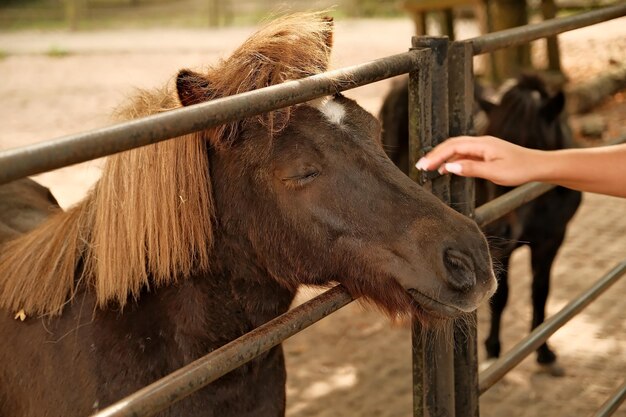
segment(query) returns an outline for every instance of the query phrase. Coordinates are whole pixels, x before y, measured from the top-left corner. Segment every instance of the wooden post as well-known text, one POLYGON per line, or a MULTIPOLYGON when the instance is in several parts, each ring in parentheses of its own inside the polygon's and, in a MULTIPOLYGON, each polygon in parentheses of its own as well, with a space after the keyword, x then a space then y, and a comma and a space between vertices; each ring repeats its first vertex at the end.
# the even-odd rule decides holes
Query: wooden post
MULTIPOLYGON (((491 16, 491 31, 498 31, 528 24, 526 4, 526 0, 489 0, 490 8, 489 12, 491 16)), ((530 52, 530 45, 526 44, 521 46, 507 48, 494 53, 494 59, 495 61, 493 78, 497 81, 501 81, 510 78, 516 77, 525 69, 531 67, 530 52)))
POLYGON ((83 0, 65 0, 65 14, 66 20, 69 30, 74 31, 78 30, 80 18, 82 13, 83 0))
POLYGON ((209 0, 208 14, 209 22, 209 26, 212 27, 218 27, 220 23, 220 1, 222 0, 209 0))
POLYGON ((454 23, 454 10, 451 8, 447 8, 443 10, 443 16, 442 35, 447 36, 451 42, 455 40, 454 23))
MULTIPOLYGON (((548 70, 561 73, 561 69, 559 45, 557 36, 546 37, 546 41, 548 60, 548 70)), ((547 20, 555 18, 557 13, 557 7, 554 0, 541 0, 541 8, 543 20, 547 20)))

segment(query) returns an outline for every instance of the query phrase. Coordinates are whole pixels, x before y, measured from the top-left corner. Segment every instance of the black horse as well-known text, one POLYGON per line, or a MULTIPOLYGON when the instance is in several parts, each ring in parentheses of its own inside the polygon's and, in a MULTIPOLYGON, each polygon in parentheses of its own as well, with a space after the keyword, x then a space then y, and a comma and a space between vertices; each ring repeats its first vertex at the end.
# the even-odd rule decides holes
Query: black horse
MULTIPOLYGON (((502 349, 499 335, 502 314, 508 299, 508 273, 510 256, 516 248, 525 245, 530 247, 533 278, 532 289, 533 315, 531 330, 544 321, 546 303, 549 291, 551 268, 558 251, 563 242, 567 226, 581 202, 582 193, 561 187, 558 187, 484 228, 486 235, 491 237, 492 255, 502 266, 497 275, 499 286, 491 301, 491 325, 489 335, 485 342, 488 360, 498 358, 502 349)), ((545 84, 539 77, 527 75, 519 78, 514 86, 507 90, 497 105, 483 98, 481 87, 476 88, 475 105, 486 113, 488 121, 483 134, 499 137, 525 147, 546 150, 552 150, 568 147, 571 143, 571 134, 563 114, 565 99, 562 91, 550 96, 545 84)), ((380 115, 383 127, 383 142, 390 158, 406 173, 409 167, 408 148, 408 86, 406 81, 395 85, 385 100, 380 115)), ((483 180, 476 180, 476 206, 480 205, 512 189, 483 180)), ((565 372, 556 362, 556 354, 544 343, 538 350, 537 361, 553 375, 561 375, 565 372)))

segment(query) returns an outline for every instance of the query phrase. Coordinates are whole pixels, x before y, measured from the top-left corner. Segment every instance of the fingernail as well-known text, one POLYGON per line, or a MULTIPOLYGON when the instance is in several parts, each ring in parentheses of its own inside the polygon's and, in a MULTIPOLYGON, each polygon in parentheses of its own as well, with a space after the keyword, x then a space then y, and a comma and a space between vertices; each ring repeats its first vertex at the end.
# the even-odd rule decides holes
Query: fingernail
POLYGON ((427 170, 429 163, 428 159, 424 157, 423 157, 419 159, 415 166, 419 170, 427 170))
POLYGON ((462 168, 461 164, 457 163, 446 163, 444 166, 446 171, 456 174, 461 174, 462 170, 462 168))

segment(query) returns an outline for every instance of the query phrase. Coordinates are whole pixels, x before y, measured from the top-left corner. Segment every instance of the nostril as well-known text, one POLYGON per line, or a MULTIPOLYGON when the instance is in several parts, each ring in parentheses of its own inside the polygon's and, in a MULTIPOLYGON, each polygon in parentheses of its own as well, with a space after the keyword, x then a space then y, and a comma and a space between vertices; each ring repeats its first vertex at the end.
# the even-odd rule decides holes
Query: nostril
POLYGON ((447 272, 446 276, 447 284, 455 290, 463 292, 467 292, 476 286, 476 277, 472 258, 468 255, 454 249, 447 249, 444 253, 444 262, 447 272))

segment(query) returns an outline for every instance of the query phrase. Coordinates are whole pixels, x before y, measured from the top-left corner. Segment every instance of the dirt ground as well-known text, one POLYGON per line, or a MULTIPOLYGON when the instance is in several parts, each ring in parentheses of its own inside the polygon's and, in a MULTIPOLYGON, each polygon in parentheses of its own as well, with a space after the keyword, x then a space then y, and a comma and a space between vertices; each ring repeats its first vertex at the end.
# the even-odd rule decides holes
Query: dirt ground
MULTIPOLYGON (((107 125, 112 108, 136 87, 156 86, 173 76, 179 68, 202 66, 230 53, 254 29, 250 28, 211 30, 158 30, 78 33, 50 32, 0 33, 0 49, 8 55, 0 61, 0 150, 107 125)), ((392 325, 380 314, 354 303, 285 342, 288 368, 288 416, 410 416, 411 406, 410 334, 407 328, 392 325)), ((515 417, 590 416, 626 376, 626 279, 622 280, 550 340, 568 374, 559 380, 538 372, 533 358, 529 358, 481 398, 481 415, 515 417)), ((626 256, 626 200, 585 194, 584 203, 572 223, 554 269, 553 284, 548 309, 551 315, 626 256)), ((616 62, 626 63, 626 18, 562 35, 563 63, 570 78, 578 82, 592 76, 616 62)), ((407 50, 413 26, 408 19, 337 22, 334 67, 347 66, 407 50)), ((528 251, 520 249, 512 260, 510 302, 504 318, 503 349, 508 349, 527 333, 530 321, 528 251)), ((36 176, 37 180, 49 186, 65 208, 79 200, 99 176, 101 161, 94 161, 36 176)), ((626 104, 623 95, 617 95, 598 110, 609 122, 610 135, 623 135, 626 104)), ((347 93, 376 115, 389 84, 388 80, 347 93)), ((488 314, 486 305, 479 312, 479 333, 481 353, 488 314)), ((460 23, 462 37, 477 36, 474 25, 460 23)), ((299 303, 318 292, 313 289, 304 289, 298 299, 299 303)), ((626 405, 616 415, 626 417, 626 405)))

